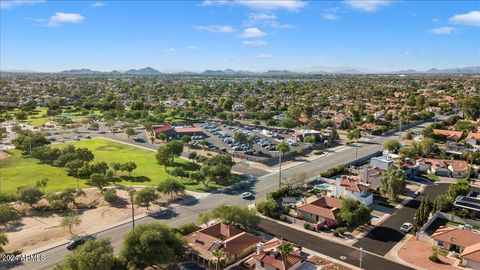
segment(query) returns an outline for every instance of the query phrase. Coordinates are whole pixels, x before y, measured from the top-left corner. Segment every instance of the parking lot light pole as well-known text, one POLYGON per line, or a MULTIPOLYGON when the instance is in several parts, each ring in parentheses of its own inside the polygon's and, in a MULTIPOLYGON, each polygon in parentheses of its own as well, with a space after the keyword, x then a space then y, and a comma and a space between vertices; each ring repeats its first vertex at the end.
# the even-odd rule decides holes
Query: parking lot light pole
POLYGON ((281 170, 282 158, 282 153, 280 150, 279 157, 279 181, 278 179, 279 183, 279 188, 281 188, 281 176, 282 168, 281 170))
POLYGON ((133 188, 132 187, 129 191, 130 198, 131 202, 131 211, 132 225, 133 230, 135 227, 134 210, 134 192, 135 192, 133 188))

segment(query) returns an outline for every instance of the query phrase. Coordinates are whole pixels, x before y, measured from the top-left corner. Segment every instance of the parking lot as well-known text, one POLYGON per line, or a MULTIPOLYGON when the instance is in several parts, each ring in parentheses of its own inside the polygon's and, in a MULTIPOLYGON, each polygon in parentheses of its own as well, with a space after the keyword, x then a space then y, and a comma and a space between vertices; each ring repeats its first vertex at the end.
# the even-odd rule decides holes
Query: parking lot
POLYGON ((192 136, 192 145, 200 144, 200 141, 205 140, 209 149, 227 152, 233 154, 243 154, 256 157, 261 159, 264 158, 266 159, 278 156, 278 151, 276 148, 278 144, 283 141, 289 144, 291 152, 305 148, 305 144, 297 142, 292 139, 290 134, 272 132, 265 130, 257 130, 244 126, 234 126, 211 122, 206 122, 206 123, 194 125, 203 129, 206 136, 192 136))

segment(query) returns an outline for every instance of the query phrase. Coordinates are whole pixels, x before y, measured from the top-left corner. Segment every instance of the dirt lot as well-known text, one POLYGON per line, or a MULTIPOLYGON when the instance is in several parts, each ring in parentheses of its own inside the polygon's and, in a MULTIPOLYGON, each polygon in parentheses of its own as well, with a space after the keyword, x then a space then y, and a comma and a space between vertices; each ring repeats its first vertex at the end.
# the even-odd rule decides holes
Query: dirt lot
POLYGON ((452 259, 439 255, 438 256, 443 263, 436 263, 429 260, 428 258, 432 253, 432 245, 429 244, 416 239, 417 238, 413 237, 404 244, 404 246, 397 252, 400 258, 409 263, 426 269, 445 270, 450 270, 461 269, 453 266, 452 265, 454 261, 452 259))
MULTIPOLYGON (((18 249, 24 252, 71 238, 68 228, 60 226, 62 218, 66 213, 59 214, 53 213, 41 213, 38 211, 29 209, 29 207, 17 205, 17 210, 27 213, 18 224, 10 226, 7 232, 9 243, 6 247, 7 253, 18 249)), ((129 204, 128 193, 119 189, 117 193, 120 197, 126 200, 127 204, 119 207, 113 207, 104 201, 99 191, 93 190, 85 190, 87 196, 76 198, 79 205, 86 205, 94 203, 98 206, 93 209, 79 210, 82 222, 79 226, 72 229, 72 233, 76 235, 82 235, 89 234, 131 218, 131 209, 129 204)), ((135 206, 135 214, 139 215, 147 212, 146 208, 135 206)), ((161 208, 157 205, 150 204, 149 211, 155 211, 161 208)), ((47 202, 43 201, 36 207, 40 207, 47 202)))

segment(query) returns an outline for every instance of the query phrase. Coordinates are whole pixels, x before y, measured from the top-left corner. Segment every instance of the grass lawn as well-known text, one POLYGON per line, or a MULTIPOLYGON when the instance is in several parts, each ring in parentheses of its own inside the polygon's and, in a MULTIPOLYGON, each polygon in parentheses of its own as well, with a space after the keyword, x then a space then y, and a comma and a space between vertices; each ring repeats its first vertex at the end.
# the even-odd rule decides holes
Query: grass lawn
MULTIPOLYGON (((116 142, 100 138, 86 140, 70 143, 77 147, 87 147, 92 151, 95 157, 94 162, 104 161, 108 163, 134 161, 137 165, 130 178, 126 173, 121 174, 123 179, 119 184, 126 185, 156 185, 167 178, 168 176, 163 166, 157 165, 155 157, 155 152, 116 142)), ((15 155, 0 161, 0 175, 2 182, 2 192, 13 193, 18 186, 33 185, 39 180, 43 178, 49 178, 50 181, 45 191, 58 191, 70 187, 76 187, 76 179, 67 175, 65 169, 47 165, 40 164, 34 159, 22 157, 19 151, 15 150, 11 152, 15 155)), ((197 191, 208 191, 219 187, 212 182, 207 189, 201 182, 197 183, 188 179, 178 179, 185 184, 188 190, 197 191)), ((176 158, 176 166, 180 166, 187 170, 192 170, 195 165, 187 160, 176 158)), ((85 180, 80 180, 81 187, 88 187, 85 180)))
POLYGON ((425 176, 425 177, 429 179, 429 180, 433 182, 438 181, 439 181, 439 177, 437 175, 431 174, 427 174, 423 176, 425 176))

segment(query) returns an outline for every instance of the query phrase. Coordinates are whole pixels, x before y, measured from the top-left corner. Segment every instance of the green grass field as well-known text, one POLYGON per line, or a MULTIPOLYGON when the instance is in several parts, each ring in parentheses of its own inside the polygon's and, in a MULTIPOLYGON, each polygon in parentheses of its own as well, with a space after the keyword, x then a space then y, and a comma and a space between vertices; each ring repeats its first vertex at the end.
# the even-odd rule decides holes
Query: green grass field
MULTIPOLYGON (((95 157, 94 162, 104 161, 108 163, 132 161, 137 164, 137 169, 134 170, 131 177, 127 177, 126 173, 122 173, 124 179, 118 184, 127 185, 156 185, 167 178, 168 176, 163 166, 157 165, 155 157, 155 152, 116 142, 100 138, 86 140, 70 143, 77 147, 87 147, 92 151, 95 157)), ((70 187, 76 187, 77 184, 76 179, 67 175, 65 169, 43 164, 38 164, 37 160, 29 158, 22 157, 20 151, 14 150, 10 152, 14 155, 13 156, 0 161, 0 175, 2 188, 2 192, 11 193, 15 193, 18 186, 35 185, 36 181, 45 178, 51 179, 45 191, 58 191, 70 187)), ((202 183, 191 182, 187 179, 179 179, 185 184, 188 190, 197 191, 207 191, 219 187, 212 183, 206 189, 202 183)), ((187 160, 176 158, 176 166, 180 166, 187 170, 193 169, 195 165, 187 160)), ((80 180, 80 187, 88 187, 85 180, 80 180)))

